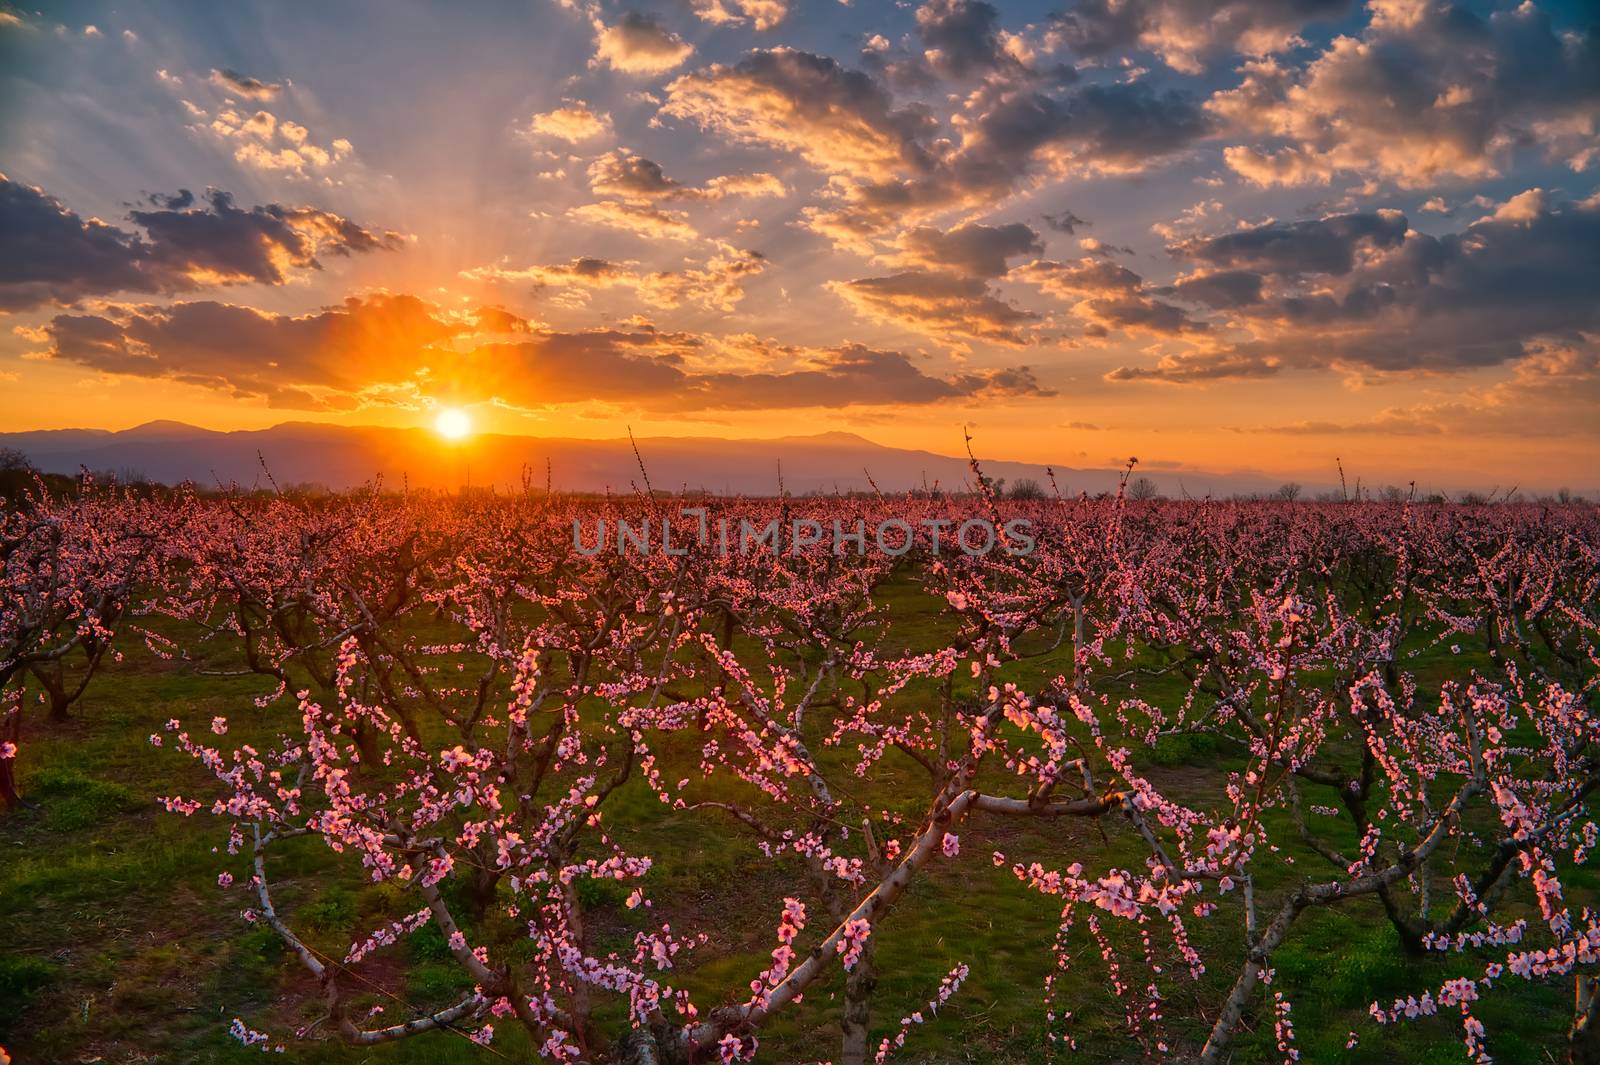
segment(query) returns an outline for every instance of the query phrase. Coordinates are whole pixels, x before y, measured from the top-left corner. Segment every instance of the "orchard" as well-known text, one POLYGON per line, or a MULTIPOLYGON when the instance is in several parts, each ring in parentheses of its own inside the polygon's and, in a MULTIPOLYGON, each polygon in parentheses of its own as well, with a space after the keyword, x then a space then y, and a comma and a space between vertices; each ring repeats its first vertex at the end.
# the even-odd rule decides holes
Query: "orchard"
POLYGON ((139 1002, 140 1026, 118 1025, 116 997, 79 1007, 92 975, 53 976, 14 993, 4 1041, 15 1061, 92 1060, 96 1046, 203 1061, 280 1049, 293 1061, 703 1062, 1424 1060, 1600 1062, 1600 942, 1592 798, 1600 779, 1600 511, 1591 505, 1144 501, 1116 495, 1005 499, 979 494, 754 499, 354 493, 310 500, 277 494, 35 494, 0 517, 0 822, 11 949, 42 956, 53 941, 38 915, 83 921, 82 882, 48 873, 92 837, 119 854, 145 834, 176 850, 161 874, 109 877, 146 934, 252 963, 211 965, 205 1003, 165 1045, 140 1047, 140 1031, 179 1022, 167 995, 139 1002), (67 822, 62 768, 106 750, 128 801, 103 818, 67 822), (672 532, 673 552, 598 550, 573 531, 648 519, 672 532), (785 535, 796 520, 905 529, 894 553, 785 535), (694 530, 702 520, 780 530, 751 551, 730 551, 694 530), (1000 530, 997 550, 966 553, 929 535, 977 518, 1000 530), (1029 551, 1004 551, 1008 529, 1027 528, 1029 551))

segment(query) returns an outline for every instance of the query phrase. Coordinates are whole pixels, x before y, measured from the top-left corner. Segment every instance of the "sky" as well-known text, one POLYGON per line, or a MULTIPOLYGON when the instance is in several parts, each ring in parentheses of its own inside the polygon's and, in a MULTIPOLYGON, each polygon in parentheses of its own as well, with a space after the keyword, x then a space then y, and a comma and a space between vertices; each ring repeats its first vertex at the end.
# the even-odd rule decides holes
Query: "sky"
POLYGON ((419 427, 461 409, 478 431, 600 438, 624 434, 766 438, 845 430, 891 445, 958 453, 965 427, 988 456, 1082 467, 1140 459, 1142 469, 1241 471, 1327 482, 1337 461, 1370 483, 1600 487, 1600 16, 1591 4, 1316 0, 1059 0, 1055 3, 684 0, 669 2, 64 3, 41 8, 0 3, 0 428, 125 427, 160 418, 231 430, 302 420, 419 427))

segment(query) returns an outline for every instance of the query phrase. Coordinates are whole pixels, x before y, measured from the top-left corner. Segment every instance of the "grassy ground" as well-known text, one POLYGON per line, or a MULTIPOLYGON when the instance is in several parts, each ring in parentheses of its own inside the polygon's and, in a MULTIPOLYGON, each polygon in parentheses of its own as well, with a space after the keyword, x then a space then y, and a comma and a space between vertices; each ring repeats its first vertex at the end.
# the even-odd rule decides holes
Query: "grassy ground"
MULTIPOLYGON (((205 778, 181 755, 152 750, 146 738, 172 716, 194 723, 227 714, 233 742, 265 739, 280 708, 258 711, 250 700, 266 686, 258 679, 199 675, 220 663, 161 662, 130 642, 123 662, 106 666, 66 726, 32 724, 21 765, 23 790, 34 805, 0 820, 0 1041, 20 1063, 231 1062, 259 1059, 225 1034, 234 1016, 289 1042, 294 1061, 417 1063, 528 1061, 532 1052, 509 1023, 489 1049, 451 1033, 435 1033, 377 1049, 346 1049, 315 1027, 298 1042, 291 1034, 320 1016, 316 990, 272 935, 239 920, 244 896, 217 888, 217 872, 226 867, 242 878, 242 863, 214 852, 225 840, 220 825, 203 814, 188 820, 157 811, 157 794, 210 795, 205 778)), ((913 1031, 903 1061, 980 1063, 1051 1060, 1041 1001, 1057 916, 1052 906, 989 862, 989 851, 1059 866, 1090 853, 1139 861, 1140 849, 1121 822, 1025 824, 988 818, 963 827, 964 861, 936 864, 876 933, 881 980, 875 1006, 875 1032, 890 1035, 901 1014, 922 1006, 952 965, 969 964, 971 980, 937 1020, 913 1031)), ((1277 983, 1293 1002, 1303 1061, 1462 1062, 1459 1022, 1446 1017, 1384 1029, 1367 1021, 1369 1002, 1421 991, 1466 970, 1460 962, 1405 959, 1375 903, 1361 902, 1305 916, 1276 961, 1277 983), (1351 1029, 1362 1035, 1357 1049, 1344 1050, 1351 1029)), ((679 976, 703 1004, 740 987, 767 964, 777 900, 797 889, 788 872, 761 859, 752 842, 729 826, 666 810, 642 787, 623 795, 610 823, 641 825, 632 833, 657 862, 646 885, 677 931, 707 930, 712 941, 679 976), (740 919, 758 899, 760 920, 740 919)), ((274 860, 278 901, 324 950, 341 951, 351 937, 409 909, 387 889, 349 877, 321 845, 305 839, 274 860)), ((1565 987, 1505 987, 1479 1009, 1499 1061, 1556 1061, 1568 1010, 1565 987)), ((1073 939, 1074 969, 1065 979, 1079 1061, 1140 1061, 1092 941, 1073 939)), ((426 929, 362 971, 380 1002, 440 1002, 461 984, 438 934, 426 929)), ((835 979, 762 1037, 772 1061, 802 1062, 834 1056, 835 979)), ((1180 800, 1228 763, 1228 753, 1202 738, 1168 741, 1143 759, 1157 783, 1180 800)), ((1180 1027, 1222 998, 1227 965, 1199 981, 1175 980, 1165 1010, 1180 1027)), ((621 906, 625 891, 590 895, 601 947, 626 945, 646 918, 621 906)), ((1230 961, 1242 950, 1236 910, 1189 924, 1203 954, 1230 961)), ((901 588, 896 638, 911 645, 934 635, 941 624, 930 604, 901 588)), ((1237 1062, 1274 1060, 1272 1018, 1253 1014, 1235 1049, 1237 1062)), ((909 762, 891 760, 863 787, 886 796, 912 778, 909 762)), ((1415 664, 1426 681, 1462 665, 1447 656, 1415 664)), ((1153 701, 1177 695, 1157 683, 1139 692, 1153 701)), ((1567 886, 1594 896, 1595 881, 1585 874, 1567 886)), ((1327 872, 1310 853, 1297 857, 1306 869, 1327 872)), ((1269 896, 1290 886, 1286 880, 1259 886, 1269 896)), ((1029 671, 1066 669, 1058 660, 1029 671)))

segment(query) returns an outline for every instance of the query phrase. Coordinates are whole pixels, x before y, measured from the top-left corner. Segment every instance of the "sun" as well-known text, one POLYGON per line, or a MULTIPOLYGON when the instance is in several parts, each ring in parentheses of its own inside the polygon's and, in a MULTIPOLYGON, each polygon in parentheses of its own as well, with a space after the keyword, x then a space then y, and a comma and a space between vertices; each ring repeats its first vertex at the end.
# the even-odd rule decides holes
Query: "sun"
POLYGON ((435 430, 443 437, 449 440, 463 440, 472 433, 471 419, 465 411, 453 408, 448 408, 439 412, 434 423, 435 430))

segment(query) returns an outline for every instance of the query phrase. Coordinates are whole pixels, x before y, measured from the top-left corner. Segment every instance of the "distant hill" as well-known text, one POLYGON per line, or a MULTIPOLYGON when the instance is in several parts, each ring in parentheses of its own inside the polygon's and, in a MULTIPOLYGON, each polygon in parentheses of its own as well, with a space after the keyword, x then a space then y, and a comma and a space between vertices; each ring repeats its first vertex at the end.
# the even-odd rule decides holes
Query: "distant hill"
MULTIPOLYGON (((640 476, 633 448, 627 439, 593 440, 484 434, 450 445, 428 430, 289 423, 258 431, 216 432, 173 421, 160 421, 117 432, 77 429, 0 433, 0 448, 17 448, 44 472, 75 474, 81 467, 143 476, 167 484, 266 486, 263 461, 278 485, 317 484, 340 490, 381 478, 390 487, 520 486, 525 470, 535 486, 544 486, 547 466, 552 485, 559 490, 627 492, 640 476)), ((849 432, 769 439, 641 438, 637 441, 654 489, 702 489, 717 493, 773 494, 780 482, 793 494, 868 489, 868 472, 881 490, 898 492, 926 485, 958 490, 971 481, 966 458, 884 446, 849 432)), ((1166 495, 1266 491, 1276 484, 1256 476, 1153 472, 1147 474, 1166 495)), ((1056 479, 1063 492, 1096 492, 1116 487, 1119 470, 1055 467, 1056 479)), ((1047 486, 1044 466, 981 457, 986 476, 1011 482, 1031 478, 1047 486)))

